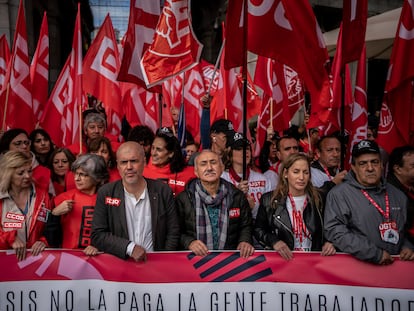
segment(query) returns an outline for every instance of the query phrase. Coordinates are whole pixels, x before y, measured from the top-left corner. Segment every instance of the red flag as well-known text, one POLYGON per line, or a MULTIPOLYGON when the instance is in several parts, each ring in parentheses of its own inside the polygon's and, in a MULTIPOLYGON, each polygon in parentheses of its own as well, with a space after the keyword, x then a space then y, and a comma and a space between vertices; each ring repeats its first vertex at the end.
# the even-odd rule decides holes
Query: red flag
POLYGON ((235 131, 242 132, 243 128, 243 107, 242 94, 239 86, 236 69, 232 68, 228 70, 225 69, 224 64, 225 52, 223 51, 220 62, 220 74, 217 91, 211 102, 211 117, 210 119, 211 123, 218 119, 223 118, 230 120, 233 124, 235 131))
POLYGON ((343 16, 342 23, 343 27, 342 42, 342 66, 347 63, 358 60, 362 52, 365 42, 365 38, 368 10, 368 0, 343 0, 343 16))
POLYGON ((209 95, 212 97, 214 96, 216 91, 218 87, 220 72, 219 70, 215 70, 215 66, 202 59, 200 63, 202 70, 202 74, 204 82, 204 87, 206 91, 209 91, 209 95))
POLYGON ((203 78, 202 67, 199 63, 193 68, 185 72, 184 74, 178 75, 164 82, 163 89, 164 100, 169 107, 174 107, 180 110, 181 103, 184 103, 185 107, 186 128, 197 141, 199 141, 200 133, 200 123, 202 107, 201 106, 201 98, 206 92, 203 78))
POLYGON ((120 65, 119 53, 111 20, 108 13, 96 37, 89 48, 83 62, 83 91, 92 95, 102 102, 108 117, 108 132, 116 136, 120 136, 121 126, 122 108, 120 83, 117 81, 120 65))
POLYGON ((378 134, 378 142, 388 153, 395 147, 407 144, 414 144, 414 140, 413 129, 414 125, 413 120, 414 116, 413 101, 413 88, 412 81, 414 77, 414 60, 412 56, 414 52, 414 1, 410 0, 404 2, 390 60, 388 75, 385 87, 384 99, 382 104, 378 134))
POLYGON ((46 105, 40 124, 51 136, 52 140, 59 146, 67 146, 81 142, 80 120, 79 116, 82 109, 82 44, 80 16, 80 8, 78 3, 78 10, 76 18, 72 48, 72 50, 59 76, 54 88, 46 105))
POLYGON ((36 50, 34 54, 30 68, 30 74, 32 86, 33 106, 33 111, 35 116, 35 120, 37 123, 40 119, 47 101, 48 99, 49 63, 49 38, 47 18, 46 12, 44 12, 41 28, 36 50))
POLYGON ((258 154, 266 139, 267 133, 267 128, 271 126, 276 131, 282 131, 289 128, 289 123, 293 116, 304 103, 304 95, 301 81, 296 73, 293 69, 274 60, 259 56, 256 66, 255 79, 255 83, 264 90, 261 109, 258 119, 257 130, 257 141, 255 154, 258 154))
POLYGON ((350 136, 349 134, 350 139, 348 145, 347 161, 344 162, 349 166, 345 169, 348 169, 350 164, 351 158, 351 151, 353 146, 362 139, 366 139, 367 137, 368 116, 367 114, 368 108, 367 103, 366 80, 366 50, 364 46, 358 64, 354 94, 354 100, 353 104, 351 108, 351 114, 352 118, 351 123, 349 128, 350 136))
POLYGON ((140 64, 141 58, 143 54, 148 48, 152 42, 155 30, 160 14, 160 6, 158 1, 150 0, 131 0, 130 5, 130 13, 127 32, 125 33, 121 66, 117 80, 131 82, 146 87, 143 76, 140 64))
POLYGON ((125 92, 122 103, 124 108, 124 113, 126 118, 131 126, 132 127, 139 125, 146 125, 151 128, 155 132, 159 126, 157 121, 158 117, 158 94, 147 91, 145 88, 137 85, 132 86, 129 90, 125 92))
POLYGON ((190 69, 196 65, 201 55, 202 46, 193 34, 189 13, 188 0, 166 0, 156 30, 152 44, 145 52, 141 61, 141 65, 146 85, 149 87, 160 84, 167 79, 184 71, 190 69))
POLYGON ((23 4, 20 0, 16 29, 11 57, 11 62, 6 74, 4 92, 3 91, 1 113, 3 129, 10 128, 22 128, 31 133, 34 128, 34 119, 32 101, 32 90, 30 78, 30 69, 28 51, 26 24, 24 14, 23 4), (7 87, 9 88, 7 97, 7 87))
POLYGON ((10 51, 6 36, 4 34, 0 36, 0 93, 1 93, 5 81, 7 68, 9 64, 10 58, 10 51))
MULTIPOLYGON (((291 67, 299 73, 311 95, 313 107, 318 108, 318 105, 330 105, 326 101, 326 94, 321 94, 328 81, 328 75, 325 67, 329 59, 322 35, 308 0, 277 0, 273 1, 263 1, 257 5, 250 5, 247 16, 248 20, 247 48, 257 54, 278 60, 291 67), (269 40, 269 33, 278 40, 269 40)), ((244 24, 242 19, 243 1, 235 0, 230 0, 227 15, 227 32, 233 35, 226 41, 226 68, 240 66, 241 56, 243 52, 243 28, 244 24)))

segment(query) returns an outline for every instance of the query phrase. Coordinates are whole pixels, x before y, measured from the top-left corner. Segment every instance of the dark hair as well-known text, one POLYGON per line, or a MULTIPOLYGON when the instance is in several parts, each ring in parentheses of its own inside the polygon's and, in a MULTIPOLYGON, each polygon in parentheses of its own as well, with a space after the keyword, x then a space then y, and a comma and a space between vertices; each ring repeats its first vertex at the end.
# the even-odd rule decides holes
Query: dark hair
POLYGON ((325 135, 327 136, 322 136, 318 141, 316 145, 316 149, 319 149, 317 150, 322 151, 321 148, 321 146, 324 140, 329 139, 334 139, 338 140, 338 141, 341 145, 341 139, 336 135, 325 135))
POLYGON ((404 145, 406 146, 402 146, 394 148, 390 154, 388 160, 389 173, 393 173, 395 164, 396 165, 400 167, 401 167, 405 164, 403 158, 405 155, 414 154, 414 146, 408 145, 404 145))
POLYGON ((48 166, 51 172, 51 177, 52 181, 57 181, 57 177, 54 171, 53 167, 53 163, 55 156, 59 153, 64 153, 68 160, 69 164, 69 171, 72 165, 72 164, 76 159, 75 155, 68 149, 66 148, 56 148, 52 153, 49 158, 49 161, 48 166))
POLYGON ((10 148, 10 144, 15 137, 21 134, 25 134, 29 139, 29 136, 27 132, 23 129, 19 128, 15 128, 5 131, 0 140, 0 153, 4 153, 8 151, 10 148))
POLYGON ((161 138, 165 141, 166 145, 165 147, 169 152, 173 152, 173 155, 169 162, 170 164, 170 169, 171 173, 176 173, 180 172, 184 169, 185 165, 185 160, 178 139, 173 135, 168 132, 162 130, 158 130, 155 136, 161 138))
POLYGON ((276 140, 276 147, 277 151, 280 151, 280 144, 282 140, 289 139, 296 139, 294 140, 299 141, 293 136, 289 135, 285 135, 280 137, 276 140))
MULTIPOLYGON (((232 167, 233 163, 233 151, 235 150, 239 150, 241 149, 236 149, 230 148, 230 149, 223 153, 222 160, 224 164, 225 169, 229 169, 232 167)), ((250 161, 251 162, 247 163, 247 167, 251 167, 253 163, 253 159, 252 148, 251 144, 248 144, 247 147, 249 148, 251 156, 250 161)))
POLYGON ((34 153, 36 158, 41 165, 47 166, 51 155, 52 154, 54 149, 54 145, 48 132, 41 128, 39 128, 34 130, 30 133, 29 138, 31 142, 30 150, 34 153), (36 137, 37 133, 44 137, 50 142, 50 149, 47 155, 43 157, 42 158, 38 156, 37 152, 35 150, 34 144, 36 137))
POLYGON ((89 153, 93 153, 98 152, 102 144, 105 144, 108 150, 109 154, 109 160, 107 166, 112 169, 116 166, 116 156, 112 148, 112 146, 110 140, 106 137, 99 137, 92 139, 87 145, 88 151, 89 153))
POLYGON ((155 137, 154 132, 147 126, 143 125, 140 125, 133 127, 130 131, 127 138, 127 141, 134 141, 139 143, 143 143, 145 145, 151 145, 155 137))

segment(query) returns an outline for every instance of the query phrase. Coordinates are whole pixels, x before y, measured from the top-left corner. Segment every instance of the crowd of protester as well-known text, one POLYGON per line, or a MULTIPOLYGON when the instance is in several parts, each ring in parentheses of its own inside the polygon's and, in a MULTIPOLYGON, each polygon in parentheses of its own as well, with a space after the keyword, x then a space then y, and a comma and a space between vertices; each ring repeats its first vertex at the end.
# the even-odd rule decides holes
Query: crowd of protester
POLYGON ((295 251, 318 251, 323 256, 331 256, 338 252, 349 253, 359 259, 378 264, 391 264, 396 254, 403 260, 414 260, 414 146, 399 146, 388 155, 375 141, 375 132, 371 127, 369 136, 352 147, 351 164, 348 170, 341 167, 345 141, 337 135, 320 137, 318 128, 303 132, 289 130, 284 133, 275 133, 270 129, 259 156, 253 157, 253 142, 234 130, 231 122, 223 119, 213 122, 207 133, 201 132, 203 144, 190 137, 184 147, 180 146, 174 129, 160 128, 154 133, 149 127, 142 125, 130 128, 122 143, 106 133, 106 119, 97 111, 89 111, 83 115, 83 142, 69 146, 55 146, 47 132, 42 129, 36 129, 30 133, 18 128, 8 130, 0 137, 0 249, 15 249, 18 260, 26 258, 28 248, 35 256, 48 247, 82 249, 87 256, 94 256, 102 252, 136 260, 146 260, 147 252, 166 250, 188 250, 201 257, 214 250, 240 250, 240 257, 249 257, 256 249, 277 251, 285 260, 292 260, 295 251))

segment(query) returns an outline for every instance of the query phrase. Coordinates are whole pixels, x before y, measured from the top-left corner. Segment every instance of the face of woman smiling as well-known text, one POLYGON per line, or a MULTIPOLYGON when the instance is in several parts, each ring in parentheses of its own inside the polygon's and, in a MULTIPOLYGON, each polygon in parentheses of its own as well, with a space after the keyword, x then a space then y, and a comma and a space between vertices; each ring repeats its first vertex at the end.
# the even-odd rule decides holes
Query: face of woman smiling
POLYGON ((156 137, 153 142, 151 149, 151 157, 153 165, 160 167, 162 167, 168 164, 173 155, 173 152, 168 151, 166 148, 166 143, 164 139, 159 137, 156 137))
POLYGON ((284 175, 287 179, 289 188, 289 192, 294 196, 300 196, 305 194, 305 189, 309 182, 310 176, 310 170, 308 162, 304 160, 300 159, 292 164, 287 171, 285 169, 284 175))

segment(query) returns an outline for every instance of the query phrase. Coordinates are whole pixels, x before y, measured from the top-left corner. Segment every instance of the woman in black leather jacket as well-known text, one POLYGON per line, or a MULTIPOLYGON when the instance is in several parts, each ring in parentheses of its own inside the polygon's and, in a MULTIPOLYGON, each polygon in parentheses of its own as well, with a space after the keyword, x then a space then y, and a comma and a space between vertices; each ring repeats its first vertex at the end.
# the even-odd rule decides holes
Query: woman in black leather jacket
POLYGON ((262 196, 255 224, 254 234, 256 239, 267 249, 275 249, 284 259, 289 260, 293 258, 292 250, 297 251, 322 251, 321 254, 326 256, 335 254, 335 247, 330 243, 324 241, 323 232, 323 202, 317 190, 313 187, 310 177, 310 163, 308 157, 304 154, 299 153, 290 155, 283 163, 278 186, 273 192, 266 193, 262 196))

